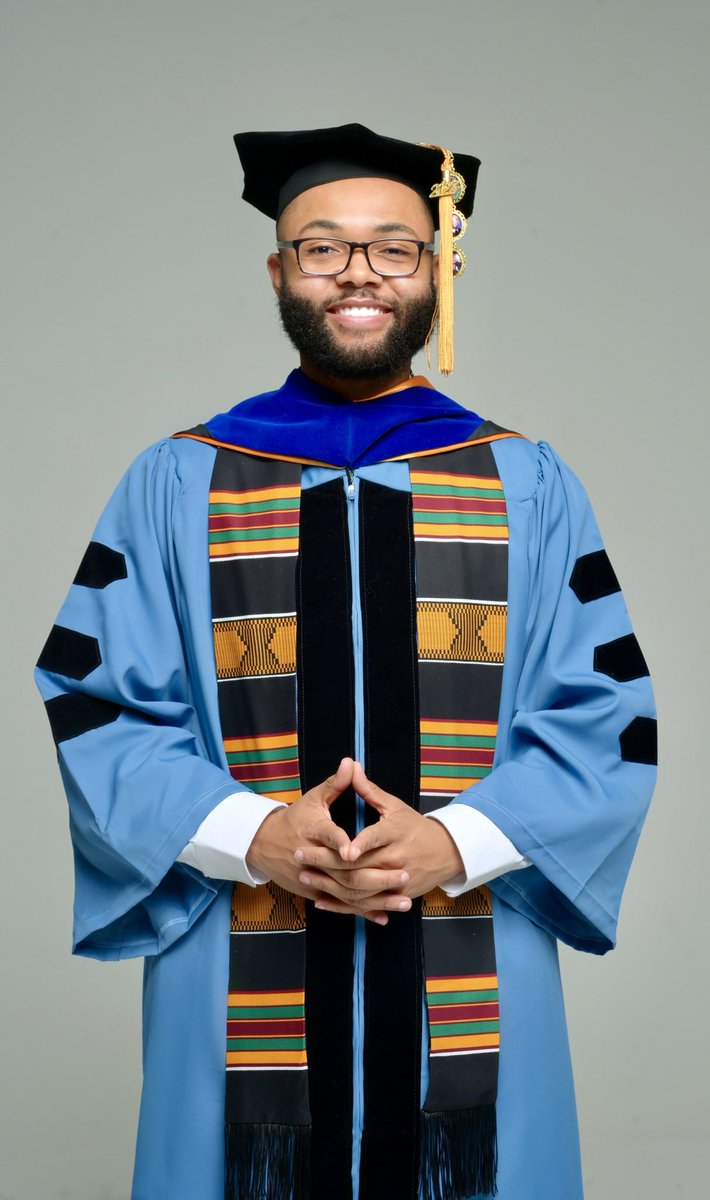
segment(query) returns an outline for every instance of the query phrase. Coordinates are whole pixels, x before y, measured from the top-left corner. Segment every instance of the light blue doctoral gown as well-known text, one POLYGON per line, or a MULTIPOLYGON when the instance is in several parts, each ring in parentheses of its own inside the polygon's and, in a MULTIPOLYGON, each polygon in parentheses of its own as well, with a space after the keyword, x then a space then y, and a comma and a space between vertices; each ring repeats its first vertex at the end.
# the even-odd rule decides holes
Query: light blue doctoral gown
MULTIPOLYGON (((74 584, 56 623, 98 640, 101 662, 81 680, 38 669, 38 683, 46 701, 68 693, 98 698, 122 709, 118 718, 59 743, 59 759, 69 802, 76 869, 74 952, 105 960, 144 955, 144 1075, 132 1200, 223 1200, 223 1130, 230 883, 210 880, 175 859, 210 810, 237 787, 226 769, 218 714, 206 540, 208 495, 215 449, 183 438, 163 441, 142 454, 125 475, 100 520, 94 539, 126 556, 126 574, 102 588, 74 584)), ((620 683, 593 668, 594 648, 631 632, 621 592, 582 604, 568 584, 577 557, 601 549, 601 539, 582 486, 548 446, 513 438, 491 444, 507 499, 510 531, 508 631, 496 758, 491 776, 457 797, 490 817, 534 865, 492 881, 501 1025, 498 1113, 498 1200, 580 1200, 582 1189, 574 1095, 556 945, 558 938, 582 950, 603 953, 613 946, 620 898, 653 785, 655 768, 620 756, 619 735, 635 717, 655 715, 647 676, 620 683)), ((382 482, 394 481, 392 463, 366 470, 382 482)))

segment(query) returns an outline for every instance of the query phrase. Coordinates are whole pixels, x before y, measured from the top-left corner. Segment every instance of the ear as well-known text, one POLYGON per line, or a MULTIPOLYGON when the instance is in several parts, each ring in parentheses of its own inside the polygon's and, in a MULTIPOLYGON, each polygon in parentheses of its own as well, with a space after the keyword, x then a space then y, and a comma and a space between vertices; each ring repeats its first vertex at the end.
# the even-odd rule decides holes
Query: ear
POLYGON ((278 252, 272 252, 267 259, 267 269, 269 273, 273 289, 278 294, 281 289, 283 278, 283 266, 281 257, 278 252))
POLYGON ((438 292, 439 284, 439 277, 440 255, 437 253, 432 256, 432 271, 434 284, 438 292))

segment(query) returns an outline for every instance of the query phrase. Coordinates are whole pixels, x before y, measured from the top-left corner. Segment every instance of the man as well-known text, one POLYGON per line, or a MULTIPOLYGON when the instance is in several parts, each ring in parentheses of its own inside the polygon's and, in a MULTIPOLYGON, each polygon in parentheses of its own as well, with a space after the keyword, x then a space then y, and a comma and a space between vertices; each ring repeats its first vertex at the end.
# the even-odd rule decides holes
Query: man
POLYGON ((106 959, 145 954, 144 1078, 133 1200, 459 1200, 496 1194, 503 1200, 576 1200, 582 1193, 574 1102, 555 940, 599 954, 613 947, 618 905, 654 780, 655 724, 648 672, 582 487, 546 443, 534 445, 455 404, 410 369, 438 320, 441 367, 451 369, 452 281, 466 261, 457 245, 472 207, 479 160, 385 138, 352 124, 338 129, 235 137, 245 171, 245 198, 277 221, 277 249, 267 261, 283 324, 301 359, 283 386, 150 449, 133 464, 109 503, 37 666, 71 808, 77 875, 75 952, 106 959))

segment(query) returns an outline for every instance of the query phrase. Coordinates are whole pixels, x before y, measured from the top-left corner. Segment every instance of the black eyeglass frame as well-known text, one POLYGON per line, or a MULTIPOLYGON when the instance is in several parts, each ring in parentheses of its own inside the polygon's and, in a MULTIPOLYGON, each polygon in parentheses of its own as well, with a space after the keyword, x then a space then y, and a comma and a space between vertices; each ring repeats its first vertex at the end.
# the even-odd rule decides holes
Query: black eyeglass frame
POLYGON ((347 261, 341 269, 335 272, 316 272, 304 270, 300 260, 300 246, 305 242, 321 240, 315 236, 290 240, 277 240, 276 245, 277 249, 293 248, 296 253, 297 263, 302 273, 311 277, 334 277, 346 271, 350 264, 354 250, 363 249, 369 267, 376 274, 384 278, 405 278, 413 276, 418 271, 421 261, 423 250, 435 250, 435 244, 406 238, 380 238, 365 242, 353 242, 346 239, 325 237, 322 240, 338 242, 349 247, 349 253, 347 261), (405 273, 383 273, 373 266, 369 254, 369 247, 378 243, 392 241, 404 242, 418 247, 418 260, 414 269, 405 273))

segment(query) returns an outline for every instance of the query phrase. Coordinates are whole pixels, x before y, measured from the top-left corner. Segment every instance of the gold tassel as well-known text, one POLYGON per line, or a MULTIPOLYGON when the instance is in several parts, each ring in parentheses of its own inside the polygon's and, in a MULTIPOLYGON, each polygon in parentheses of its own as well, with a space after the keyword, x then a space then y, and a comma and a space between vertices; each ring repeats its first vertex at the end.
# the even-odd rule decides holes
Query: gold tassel
POLYGON ((453 218, 453 197, 449 194, 439 196, 440 255, 439 260, 439 317, 437 338, 438 368, 440 373, 447 375, 453 371, 454 363, 454 311, 453 236, 452 224, 453 218))
MULTIPOLYGON (((455 236, 461 236, 465 228, 465 220, 460 213, 461 231, 454 235, 455 201, 460 200, 465 191, 465 183, 462 176, 455 171, 452 152, 443 147, 426 143, 418 143, 429 148, 439 150, 444 157, 441 167, 442 179, 431 188, 430 199, 439 198, 439 265, 437 355, 439 372, 448 376, 454 369, 454 280, 461 272, 465 263, 464 255, 454 247, 455 236), (455 252, 458 258, 458 269, 454 270, 455 252)), ((429 355, 429 348, 427 339, 427 358, 429 355)))

